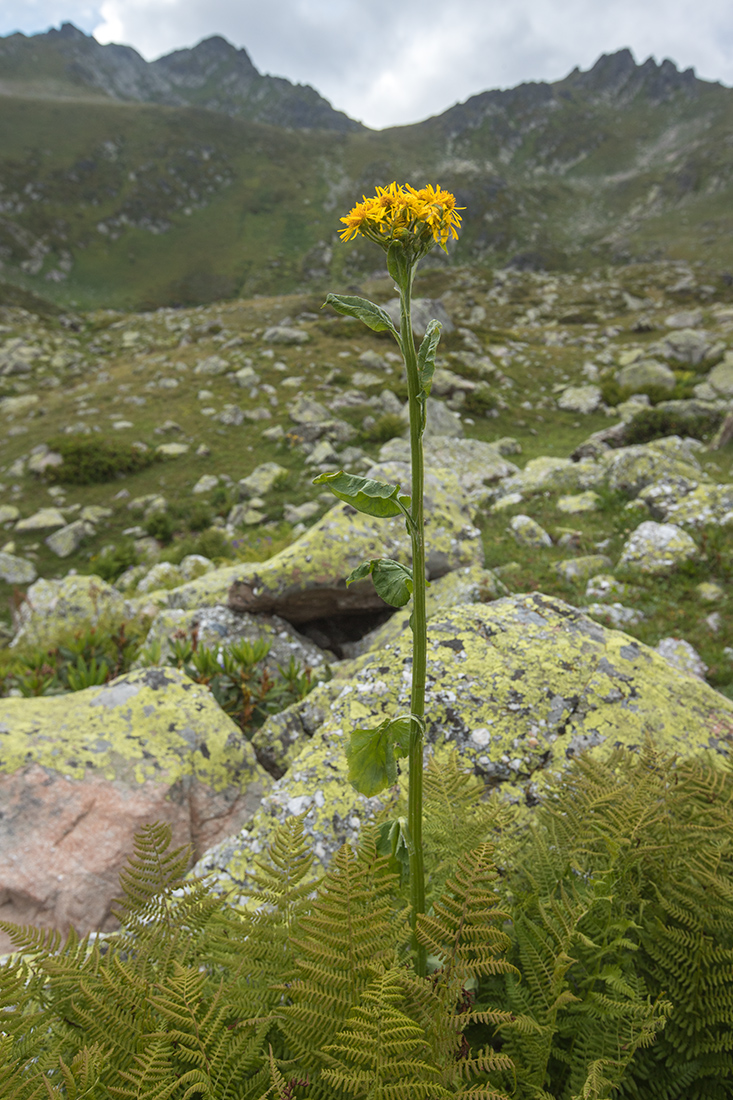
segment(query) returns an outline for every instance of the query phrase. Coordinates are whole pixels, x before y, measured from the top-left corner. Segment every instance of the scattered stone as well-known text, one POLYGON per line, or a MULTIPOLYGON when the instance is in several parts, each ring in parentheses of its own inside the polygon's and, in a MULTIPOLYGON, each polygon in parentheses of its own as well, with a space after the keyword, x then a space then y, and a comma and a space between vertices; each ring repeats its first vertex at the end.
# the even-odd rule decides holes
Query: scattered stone
POLYGON ((74 575, 58 580, 39 579, 28 589, 25 600, 16 613, 16 624, 17 630, 12 646, 26 641, 51 646, 60 632, 64 633, 104 621, 115 622, 125 617, 125 602, 120 592, 96 575, 74 575))
POLYGON ((226 426, 232 426, 239 427, 244 421, 245 417, 245 413, 243 409, 235 404, 225 404, 221 412, 216 417, 217 421, 226 426))
MULTIPOLYGON (((174 845, 192 844, 198 854, 241 827, 256 810, 272 780, 256 761, 252 747, 207 690, 173 668, 150 668, 127 674, 104 685, 61 696, 24 699, 0 698, 0 802, 3 807, 0 877, 4 919, 67 931, 71 925, 80 933, 115 927, 110 908, 119 891, 119 874, 132 854, 134 833, 144 824, 160 821, 172 825, 174 845)), ((9 940, 3 936, 0 951, 10 949, 9 940)))
POLYGON ((284 438, 285 434, 284 430, 281 425, 277 424, 272 427, 265 430, 261 433, 262 437, 263 438, 270 442, 278 442, 284 438))
POLYGON ((285 345, 302 345, 310 340, 309 334, 303 330, 281 325, 266 329, 262 337, 263 342, 285 345))
POLYGON ((705 480, 706 476, 701 469, 690 443, 697 441, 683 440, 675 435, 646 444, 620 448, 608 456, 607 466, 609 487, 613 490, 619 490, 636 497, 644 487, 660 480, 679 477, 698 481, 705 480))
POLYGON ((210 448, 204 444, 200 444, 196 449, 195 453, 197 457, 208 457, 211 453, 210 448))
POLYGON ((183 583, 185 579, 180 569, 168 562, 158 562, 137 582, 137 592, 142 595, 160 590, 169 590, 177 587, 183 583))
POLYGON ((319 424, 330 420, 330 413, 324 406, 309 396, 301 394, 288 406, 287 412, 294 424, 303 425, 319 424))
POLYGON ((194 580, 199 577, 216 569, 215 563, 205 556, 198 554, 189 554, 184 557, 179 565, 179 569, 184 581, 189 581, 194 580))
POLYGON ((260 496, 269 492, 279 478, 287 476, 290 471, 275 462, 267 462, 259 465, 246 477, 238 482, 239 496, 240 501, 260 496))
POLYGON ((0 505, 0 524, 5 524, 14 522, 20 518, 20 512, 16 505, 0 505))
POLYGON ((219 479, 218 475, 208 474, 204 474, 197 481, 192 490, 192 494, 201 494, 210 492, 217 487, 219 483, 219 479))
POLYGON ((627 626, 637 625, 644 620, 644 615, 637 609, 629 608, 618 602, 610 604, 595 603, 581 609, 587 614, 594 618, 602 621, 617 629, 627 626))
POLYGON ((168 443, 166 444, 161 444, 156 447, 156 452, 166 457, 171 458, 179 457, 189 452, 189 444, 179 443, 168 443))
POLYGON ((705 602, 712 603, 719 602, 725 598, 725 591, 721 586, 713 582, 702 582, 696 586, 696 591, 700 599, 705 602))
POLYGON ((578 557, 555 563, 554 567, 556 572, 565 579, 569 581, 584 581, 610 567, 611 563, 610 559, 603 554, 578 557))
POLYGON ((490 511, 495 513, 507 510, 517 505, 522 502, 524 498, 520 492, 512 492, 500 498, 491 505, 490 511))
POLYGON ((243 412, 244 419, 255 422, 271 419, 272 415, 268 409, 264 407, 257 407, 252 409, 245 409, 243 412))
POLYGON ((94 534, 94 526, 80 519, 56 531, 45 539, 46 544, 59 558, 66 558, 76 551, 86 538, 94 534))
POLYGON ((693 329, 702 324, 703 318, 703 314, 701 310, 691 310, 689 311, 679 311, 665 318, 665 325, 670 328, 675 329, 693 329))
POLYGON ((672 637, 668 637, 660 640, 656 647, 656 651, 675 668, 704 680, 707 671, 707 666, 694 648, 685 640, 672 637))
POLYGON ((718 612, 714 612, 706 617, 705 622, 708 628, 711 632, 716 633, 719 631, 722 625, 722 615, 718 612))
POLYGON ((680 499, 666 501, 664 507, 665 517, 682 526, 695 528, 711 524, 725 526, 733 524, 733 484, 701 484, 680 499))
POLYGON ((655 574, 669 573, 685 561, 692 560, 698 553, 697 546, 691 537, 679 527, 673 524, 662 524, 652 521, 644 521, 628 538, 622 549, 619 565, 639 570, 644 573, 655 574))
POLYGON ((532 518, 523 514, 518 514, 511 519, 508 529, 520 545, 536 548, 552 547, 552 540, 548 533, 532 518))
POLYGON ((25 394, 15 397, 6 397, 0 398, 0 412, 9 417, 13 417, 29 410, 39 403, 40 399, 37 394, 25 394))
POLYGON ((233 379, 239 386, 249 388, 256 385, 261 381, 260 376, 251 366, 247 365, 236 371, 232 376, 233 379))
POLYGON ((104 520, 110 518, 113 514, 113 510, 104 506, 96 505, 86 505, 81 510, 79 514, 79 518, 84 521, 95 525, 100 523, 104 520))
POLYGON ((293 525, 304 522, 311 518, 319 512, 320 506, 317 501, 308 501, 298 506, 286 504, 283 513, 285 521, 293 525))
POLYGON ((619 371, 616 375, 616 380, 620 386, 633 392, 637 392, 648 387, 656 387, 668 390, 673 390, 677 382, 674 373, 666 366, 654 359, 642 359, 630 364, 619 371))
POLYGON ((733 353, 725 358, 726 359, 711 370, 707 377, 707 383, 721 396, 730 398, 733 397, 733 353))
POLYGON ((515 475, 505 479, 501 484, 502 494, 516 491, 529 495, 547 490, 552 491, 573 490, 577 491, 590 489, 598 485, 605 479, 606 473, 604 467, 590 458, 575 462, 570 459, 541 456, 528 462, 524 468, 515 475))
POLYGON ((0 551, 0 579, 9 584, 18 585, 30 584, 36 579, 37 575, 36 567, 32 562, 17 556, 12 553, 0 551))
POLYGON ((46 469, 57 467, 63 464, 64 458, 56 452, 46 449, 43 453, 32 454, 28 460, 27 465, 28 472, 42 475, 46 469))
POLYGON ((701 362, 710 348, 710 342, 706 334, 691 328, 671 332, 666 335, 661 342, 660 347, 662 354, 667 358, 674 359, 685 364, 696 366, 701 362))
POLYGON ((564 410, 584 414, 594 413, 603 403, 602 390, 596 385, 586 385, 569 387, 563 391, 557 399, 558 407, 564 410))
POLYGON ((596 598, 604 599, 608 597, 622 597, 628 592, 628 586, 611 574, 599 574, 589 579, 585 591, 585 597, 589 599, 596 598))
POLYGON ((226 373, 230 370, 230 365, 227 360, 219 356, 214 355, 198 362, 193 371, 193 375, 204 375, 217 376, 226 373))
POLYGON ((19 520, 14 528, 16 532, 44 530, 66 526, 66 519, 58 508, 42 508, 29 517, 19 520))
POLYGON ((562 512, 568 514, 579 514, 598 510, 600 498, 597 493, 590 490, 580 494, 559 497, 557 504, 558 509, 562 512))
POLYGON ((390 364, 381 356, 372 350, 368 350, 360 354, 357 361, 360 367, 367 369, 374 369, 388 371, 391 369, 390 364))
POLYGON ((237 504, 231 509, 227 518, 227 525, 233 528, 258 525, 266 520, 266 515, 251 504, 237 504))

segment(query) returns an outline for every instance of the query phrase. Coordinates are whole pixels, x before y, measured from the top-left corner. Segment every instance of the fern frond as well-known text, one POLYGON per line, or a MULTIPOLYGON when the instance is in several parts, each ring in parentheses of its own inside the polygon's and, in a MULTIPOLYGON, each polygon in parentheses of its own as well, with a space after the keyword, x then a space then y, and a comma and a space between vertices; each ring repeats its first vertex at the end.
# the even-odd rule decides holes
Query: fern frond
POLYGON ((191 860, 191 848, 185 847, 170 850, 172 830, 169 824, 154 823, 145 825, 135 834, 134 853, 120 875, 120 884, 124 894, 112 912, 122 926, 137 931, 153 920, 159 925, 172 920, 170 905, 172 891, 186 887, 184 877, 191 860))

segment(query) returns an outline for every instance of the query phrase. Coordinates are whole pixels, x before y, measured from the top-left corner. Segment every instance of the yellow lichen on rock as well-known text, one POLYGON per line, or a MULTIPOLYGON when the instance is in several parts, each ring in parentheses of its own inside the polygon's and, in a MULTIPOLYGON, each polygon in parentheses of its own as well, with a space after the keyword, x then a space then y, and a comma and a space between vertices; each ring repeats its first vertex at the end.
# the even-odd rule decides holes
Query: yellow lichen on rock
MULTIPOLYGON (((428 623, 428 684, 426 711, 428 741, 455 743, 464 762, 491 787, 503 785, 512 797, 531 804, 539 795, 547 774, 561 770, 568 758, 586 749, 605 754, 618 745, 638 746, 650 735, 660 747, 683 754, 708 751, 713 757, 728 757, 733 739, 733 703, 700 680, 673 669, 658 653, 619 631, 604 628, 562 601, 536 594, 452 607, 433 616, 428 623)), ((344 744, 354 726, 371 725, 409 709, 411 644, 406 632, 396 639, 342 666, 333 682, 318 687, 309 698, 310 722, 301 722, 297 705, 264 726, 257 735, 258 751, 285 754, 291 768, 276 782, 248 829, 206 854, 198 869, 215 871, 221 883, 246 891, 252 856, 265 848, 274 820, 311 808, 305 824, 324 863, 342 841, 356 837, 362 824, 383 804, 355 793, 348 783, 344 744), (287 727, 288 745, 277 744, 287 727)))

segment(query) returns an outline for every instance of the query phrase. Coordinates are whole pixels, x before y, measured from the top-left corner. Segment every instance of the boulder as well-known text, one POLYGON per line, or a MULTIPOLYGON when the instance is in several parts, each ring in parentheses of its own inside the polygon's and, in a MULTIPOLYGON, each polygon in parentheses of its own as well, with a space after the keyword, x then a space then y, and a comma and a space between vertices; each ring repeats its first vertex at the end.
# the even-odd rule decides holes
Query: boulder
POLYGON ((602 573, 611 566, 611 561, 607 556, 600 554, 577 557, 556 563, 554 568, 558 574, 568 581, 585 581, 597 574, 602 573))
MULTIPOLYGON (((448 438, 463 436, 464 430, 459 415, 451 410, 440 400, 430 397, 427 401, 427 418, 424 436, 425 441, 438 437, 444 437, 448 438)), ((409 407, 407 403, 403 406, 401 414, 406 423, 409 424, 409 407)))
POLYGON ((733 525, 733 484, 706 484, 702 483, 678 499, 672 499, 665 502, 664 517, 681 526, 695 528, 711 524, 725 526, 733 525))
POLYGON ((80 519, 56 531, 45 539, 45 543, 58 557, 65 558, 75 552, 87 537, 94 534, 95 530, 94 525, 80 519))
POLYGON ((630 364, 617 372, 616 379, 619 385, 623 388, 637 393, 642 390, 651 387, 655 387, 670 390, 674 389, 676 382, 674 373, 666 366, 653 359, 643 359, 630 364))
POLYGON ((25 643, 51 645, 59 635, 102 622, 117 623, 126 616, 127 606, 123 594, 96 575, 71 575, 59 580, 38 579, 27 591, 26 598, 16 613, 16 634, 11 645, 25 643))
POLYGON ((557 506, 560 511, 567 514, 579 514, 597 510, 599 505, 600 499, 597 493, 591 490, 575 495, 569 495, 558 497, 557 506))
POLYGON ((62 527, 66 525, 66 520, 63 514, 58 508, 49 507, 47 508, 42 508, 32 515, 18 521, 15 527, 15 532, 21 532, 45 530, 62 527))
POLYGON ((40 399, 37 394, 24 394, 14 397, 6 397, 0 398, 0 411, 9 418, 27 411, 39 403, 40 399))
POLYGON ((703 323, 703 314, 701 310, 697 309, 695 310, 680 311, 665 317, 665 325, 672 329, 694 329, 703 323))
POLYGON ((591 384, 587 385, 569 387, 563 391, 557 399, 558 407, 563 410, 585 414, 589 414, 596 411, 603 402, 601 389, 597 386, 591 384))
POLYGON ((607 456, 608 485, 611 489, 637 496, 644 487, 660 480, 681 477, 691 480, 701 481, 707 479, 696 458, 692 444, 698 442, 673 436, 648 443, 619 448, 607 456))
POLYGON ((181 574, 185 581, 193 580, 216 569, 215 563, 205 556, 198 554, 191 554, 185 556, 180 563, 179 567, 181 574))
POLYGON ((158 562, 137 582, 137 593, 141 595, 162 590, 169 590, 182 584, 184 580, 181 570, 171 563, 167 562, 158 562))
MULTIPOLYGON (((118 874, 132 853, 134 832, 147 822, 162 821, 172 825, 174 844, 192 844, 195 856, 238 829, 257 809, 271 782, 239 729, 219 707, 208 690, 173 669, 151 668, 130 673, 105 685, 62 696, 26 699, 0 698, 0 912, 5 920, 65 930, 72 924, 80 933, 113 927, 110 906, 119 891, 118 874)), ((9 949, 8 939, 0 936, 0 951, 9 949)))
POLYGON ((270 491, 279 478, 288 474, 288 470, 275 462, 267 462, 259 465, 246 477, 241 479, 238 483, 240 500, 257 497, 270 491))
POLYGON ((35 566, 32 562, 7 552, 0 551, 0 579, 9 584, 18 585, 30 584, 37 578, 37 571, 35 566))
POLYGON ((577 462, 567 458, 558 458, 547 456, 542 456, 528 461, 523 470, 513 476, 506 478, 501 485, 501 495, 516 492, 531 494, 546 491, 579 491, 593 488, 602 483, 606 475, 604 466, 586 457, 577 462))
POLYGON ((192 494, 198 494, 209 493, 218 486, 219 480, 218 475, 208 474, 203 474, 198 480, 192 488, 192 494))
MULTIPOLYGON (((442 469, 449 470, 455 476, 468 500, 480 502, 487 496, 486 487, 500 482, 504 479, 521 473, 515 465, 506 460, 497 443, 487 443, 479 440, 444 436, 437 436, 432 439, 425 455, 426 466, 438 471, 442 469)), ((410 440, 398 437, 382 445, 379 454, 380 462, 396 461, 410 462, 410 440)))
POLYGON ((655 648, 673 667, 700 678, 704 679, 707 672, 707 667, 695 649, 686 640, 671 637, 667 637, 660 640, 655 648))
POLYGON ((146 640, 146 647, 159 643, 161 647, 160 663, 165 665, 171 652, 171 636, 196 637, 198 644, 217 649, 228 647, 242 641, 253 643, 261 639, 270 643, 270 651, 265 663, 274 675, 277 671, 277 664, 287 666, 292 656, 305 667, 322 668, 326 660, 325 652, 278 616, 254 615, 234 611, 224 606, 215 606, 191 610, 166 608, 158 613, 152 621, 146 640))
POLYGON ((733 398, 733 353, 729 353, 725 360, 713 368, 707 376, 707 382, 717 393, 724 397, 733 398))
POLYGON ((161 444, 156 447, 156 452, 164 457, 171 458, 179 457, 185 454, 189 451, 189 444, 172 442, 172 443, 161 444))
MULTIPOLYGON (((603 757, 619 744, 637 748, 650 733, 662 748, 688 755, 706 749, 712 759, 729 756, 733 737, 733 703, 695 677, 671 668, 661 655, 621 632, 607 629, 560 600, 534 594, 501 599, 489 604, 464 604, 436 614, 429 620, 427 718, 427 741, 455 744, 464 762, 491 787, 502 785, 510 798, 533 804, 542 794, 544 775, 565 768, 567 760, 585 749, 603 757)), ((208 850, 195 869, 199 873, 213 872, 218 888, 246 896, 257 855, 264 849, 278 820, 309 810, 304 822, 318 860, 324 864, 343 841, 357 839, 362 826, 384 806, 382 797, 369 799, 355 792, 348 782, 344 747, 354 727, 375 725, 409 706, 411 643, 409 632, 361 657, 340 665, 333 680, 317 687, 306 699, 271 719, 256 733, 258 752, 294 763, 265 796, 261 807, 243 831, 208 850)))
POLYGON ((221 412, 215 418, 218 422, 226 426, 240 426, 243 422, 245 418, 245 412, 241 407, 235 404, 225 404, 221 412))
POLYGON ((284 325, 269 327, 263 334, 262 339, 264 342, 284 345, 300 345, 308 342, 310 338, 307 332, 301 329, 298 329, 284 325))
POLYGON ((712 346, 706 333, 692 328, 686 328, 668 333, 660 343, 660 351, 664 356, 692 366, 698 365, 712 346))
POLYGON ((20 518, 20 510, 14 505, 2 504, 0 507, 0 524, 12 523, 16 521, 20 518))
POLYGON ((535 548, 552 547, 552 540, 548 533, 532 518, 523 514, 518 514, 512 518, 507 529, 511 532, 518 544, 528 547, 535 548))
POLYGON ((213 355, 197 363, 193 371, 194 375, 202 375, 217 376, 228 372, 231 368, 229 362, 225 359, 219 356, 213 355))
POLYGON ((662 524, 652 521, 646 521, 641 523, 629 537, 622 548, 618 566, 635 569, 641 572, 651 574, 665 574, 671 572, 679 565, 694 558, 699 552, 693 539, 679 527, 673 524, 662 524))

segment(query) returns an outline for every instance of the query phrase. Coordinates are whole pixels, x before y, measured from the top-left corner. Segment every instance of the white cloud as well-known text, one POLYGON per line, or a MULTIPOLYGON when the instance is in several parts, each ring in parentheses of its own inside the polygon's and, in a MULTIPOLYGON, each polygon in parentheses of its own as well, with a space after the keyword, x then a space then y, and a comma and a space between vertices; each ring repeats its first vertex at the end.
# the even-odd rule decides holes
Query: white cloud
MULTIPOLYGON (((733 83, 733 6, 729 0, 616 0, 612 6, 596 0, 459 0, 401 0, 280 0, 112 0, 102 0, 95 21, 93 8, 76 0, 57 0, 22 0, 15 17, 30 29, 44 29, 38 19, 68 19, 93 30, 100 41, 132 44, 149 59, 217 33, 246 48, 258 69, 314 86, 339 108, 375 127, 410 122, 441 112, 455 102, 491 87, 509 87, 526 80, 559 79, 577 65, 587 69, 601 53, 629 46, 638 59, 670 57, 683 68, 693 65, 702 77, 733 83)), ((0 26, 11 30, 7 13, 1 14, 0 26)))

